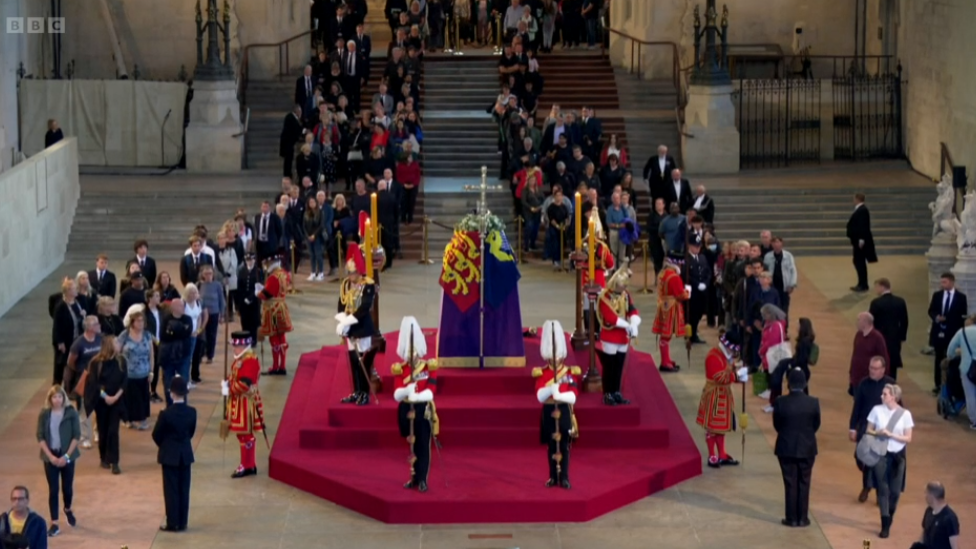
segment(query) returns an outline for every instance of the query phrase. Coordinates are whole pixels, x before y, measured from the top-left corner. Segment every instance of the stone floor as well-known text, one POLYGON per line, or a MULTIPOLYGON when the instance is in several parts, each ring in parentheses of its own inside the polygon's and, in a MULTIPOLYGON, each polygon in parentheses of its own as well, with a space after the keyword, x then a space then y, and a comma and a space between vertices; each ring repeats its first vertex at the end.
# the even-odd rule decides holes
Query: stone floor
MULTIPOLYGON (((747 406, 754 420, 747 433, 744 457, 738 433, 729 437, 730 450, 745 461, 741 467, 716 470, 586 524, 535 524, 419 526, 389 526, 358 515, 266 478, 267 449, 259 447, 260 476, 234 482, 228 476, 237 463, 237 445, 219 440, 219 379, 222 368, 222 342, 213 365, 204 366, 204 382, 190 397, 200 412, 189 532, 166 535, 155 530, 162 517, 161 487, 149 433, 123 431, 121 477, 99 470, 94 450, 86 451, 78 465, 75 509, 80 524, 52 541, 52 547, 97 548, 127 546, 132 549, 312 547, 535 548, 643 547, 774 548, 788 543, 796 549, 851 548, 870 538, 875 548, 905 548, 917 537, 924 504, 922 489, 927 480, 938 477, 947 484, 949 497, 965 526, 976 520, 976 492, 971 475, 976 438, 962 423, 935 418, 933 397, 929 396, 929 359, 916 351, 923 345, 925 325, 918 319, 905 350, 908 376, 902 375, 908 406, 914 410, 917 426, 907 487, 891 540, 877 540, 878 516, 873 505, 856 503, 858 475, 851 458, 853 447, 846 438, 850 402, 844 390, 854 314, 867 307, 868 297, 849 294, 850 263, 839 258, 800 260, 801 282, 794 299, 793 315, 812 318, 823 353, 813 373, 812 393, 820 398, 824 416, 812 500, 813 527, 793 531, 780 527, 782 488, 771 446, 775 435, 758 399, 748 396, 747 406)), ((0 494, 23 482, 33 490, 32 506, 45 515, 46 490, 34 440, 36 418, 51 371, 45 296, 56 288, 59 277, 89 265, 66 264, 0 320, 0 380, 0 429, 4 443, 0 456, 0 494)), ((438 267, 401 264, 386 278, 382 304, 382 327, 393 330, 402 314, 415 314, 424 325, 436 325, 439 298, 438 267)), ((304 293, 290 300, 297 331, 291 336, 293 365, 299 353, 337 342, 331 324, 338 285, 301 283, 304 293)), ((572 290, 571 275, 554 273, 543 265, 524 265, 521 289, 525 324, 539 324, 547 318, 559 318, 570 326, 572 290)), ((924 318, 926 269, 922 257, 886 257, 872 269, 872 276, 889 275, 897 293, 908 299, 913 319, 924 318)), ((693 348, 692 366, 666 380, 691 432, 701 439, 694 420, 702 379, 703 346, 693 348)), ((271 441, 288 391, 290 378, 269 378, 261 382, 271 441)), ((637 294, 637 306, 649 316, 655 296, 637 294)), ((646 334, 636 342, 639 349, 651 352, 654 339, 646 334)), ((965 531, 962 548, 976 542, 976 536, 965 531)), ((714 332, 704 336, 714 343, 714 332)))

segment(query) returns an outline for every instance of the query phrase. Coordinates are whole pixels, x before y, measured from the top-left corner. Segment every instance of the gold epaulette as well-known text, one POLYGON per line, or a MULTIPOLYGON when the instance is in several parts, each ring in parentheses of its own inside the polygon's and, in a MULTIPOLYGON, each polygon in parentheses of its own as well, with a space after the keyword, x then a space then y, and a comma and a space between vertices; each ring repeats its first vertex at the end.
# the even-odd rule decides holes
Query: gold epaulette
POLYGON ((394 363, 391 367, 391 374, 395 376, 398 376, 402 374, 403 368, 403 364, 401 363, 394 363))
POLYGON ((365 285, 366 284, 375 284, 375 281, 371 278, 367 276, 362 276, 360 283, 365 285))
POLYGON ((543 373, 543 369, 539 367, 536 367, 532 369, 532 377, 535 378, 541 377, 543 373))
POLYGON ((248 358, 255 358, 258 356, 257 355, 253 349, 253 348, 246 350, 243 354, 239 357, 243 359, 248 358))
POLYGON ((430 359, 426 361, 426 364, 428 371, 433 371, 437 370, 439 366, 438 365, 437 359, 430 359))
POLYGON ((580 367, 578 366, 573 366, 569 368, 572 375, 577 376, 582 375, 582 371, 580 367))

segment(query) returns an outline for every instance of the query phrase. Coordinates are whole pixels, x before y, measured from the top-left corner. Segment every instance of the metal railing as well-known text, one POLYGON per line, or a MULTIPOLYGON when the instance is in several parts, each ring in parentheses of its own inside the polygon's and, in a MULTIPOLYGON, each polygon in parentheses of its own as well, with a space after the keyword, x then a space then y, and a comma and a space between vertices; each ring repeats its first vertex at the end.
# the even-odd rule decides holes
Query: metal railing
MULTIPOLYGON (((286 76, 290 76, 290 49, 292 42, 309 37, 316 31, 309 30, 276 43, 267 43, 251 44, 244 47, 242 57, 238 88, 238 98, 242 107, 246 104, 246 96, 250 73, 250 57, 252 50, 277 48, 277 75, 279 79, 286 76)), ((305 52, 311 55, 311 45, 304 48, 305 52)))

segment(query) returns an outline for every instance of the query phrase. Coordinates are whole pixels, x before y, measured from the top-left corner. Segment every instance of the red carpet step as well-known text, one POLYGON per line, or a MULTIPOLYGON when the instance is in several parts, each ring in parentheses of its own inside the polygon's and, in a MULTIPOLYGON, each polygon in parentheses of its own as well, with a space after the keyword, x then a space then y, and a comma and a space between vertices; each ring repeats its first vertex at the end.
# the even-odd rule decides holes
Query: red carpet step
MULTIPOLYGON (((548 475, 545 451, 539 442, 540 406, 535 398, 531 367, 543 365, 537 337, 526 339, 527 367, 483 370, 446 368, 439 370, 437 405, 441 426, 442 453, 433 455, 428 494, 401 489, 409 474, 407 443, 397 434, 390 365, 398 360, 395 354, 397 333, 386 334, 388 353, 377 356, 375 365, 385 388, 378 396, 379 403, 363 407, 339 404, 351 387, 349 362, 344 346, 327 347, 301 357, 270 457, 270 477, 386 523, 478 523, 587 521, 701 473, 700 456, 649 354, 631 351, 625 376, 624 394, 633 401, 630 406, 606 407, 598 394, 582 394, 575 407, 581 433, 571 455, 572 491, 542 487, 548 475)), ((436 330, 427 330, 428 349, 436 349, 436 330)), ((585 369, 586 353, 580 353, 575 362, 585 369)))

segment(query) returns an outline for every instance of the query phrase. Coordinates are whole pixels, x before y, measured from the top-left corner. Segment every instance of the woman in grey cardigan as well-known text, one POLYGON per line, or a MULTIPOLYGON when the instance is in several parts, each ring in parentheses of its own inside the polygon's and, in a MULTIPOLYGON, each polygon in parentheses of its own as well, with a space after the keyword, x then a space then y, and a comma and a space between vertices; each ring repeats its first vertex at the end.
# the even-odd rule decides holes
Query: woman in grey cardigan
POLYGON ((76 410, 70 403, 62 385, 54 385, 48 391, 44 407, 39 414, 36 434, 40 449, 40 457, 43 462, 49 490, 49 508, 51 519, 48 535, 53 537, 59 534, 59 483, 64 501, 64 510, 67 521, 72 528, 77 524, 72 510, 73 486, 75 463, 80 456, 79 444, 81 436, 80 418, 76 410))
POLYGON ((788 317, 791 293, 797 285, 797 271, 794 259, 791 253, 783 249, 783 239, 775 236, 772 240, 772 250, 763 257, 764 270, 772 274, 773 286, 778 292, 780 300, 780 307, 788 317))

